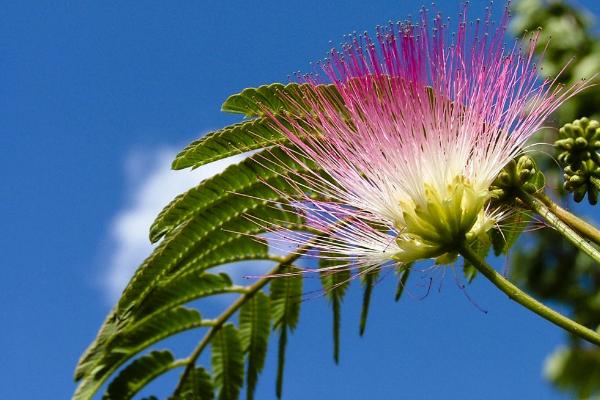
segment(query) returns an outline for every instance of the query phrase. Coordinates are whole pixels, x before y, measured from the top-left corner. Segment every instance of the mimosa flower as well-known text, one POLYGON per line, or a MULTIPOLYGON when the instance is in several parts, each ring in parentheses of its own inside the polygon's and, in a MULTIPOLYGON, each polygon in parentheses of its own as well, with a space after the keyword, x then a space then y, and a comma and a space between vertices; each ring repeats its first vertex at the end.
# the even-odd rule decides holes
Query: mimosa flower
POLYGON ((268 223, 280 241, 302 244, 313 238, 312 247, 320 251, 321 256, 342 260, 355 267, 375 267, 390 260, 403 263, 424 259, 436 259, 442 263, 452 259, 460 243, 470 242, 490 229, 502 219, 502 213, 489 207, 491 183, 508 162, 524 151, 527 141, 560 104, 587 85, 583 82, 569 87, 555 86, 553 81, 540 81, 533 53, 539 34, 533 34, 525 52, 515 44, 508 49, 504 44, 508 10, 496 27, 488 14, 483 21, 467 22, 465 8, 454 35, 439 14, 431 20, 424 9, 418 23, 409 21, 378 28, 374 41, 367 34, 356 36, 339 51, 332 50, 329 58, 320 65, 342 98, 336 100, 316 89, 318 79, 309 77, 302 94, 312 113, 300 123, 291 114, 283 124, 273 116, 273 121, 292 144, 284 150, 299 163, 308 158, 316 167, 301 176, 304 183, 297 184, 298 194, 313 192, 328 200, 316 202, 307 197, 294 203, 295 211, 305 216, 313 230, 328 235, 316 238, 311 234, 286 232, 273 222, 268 223))

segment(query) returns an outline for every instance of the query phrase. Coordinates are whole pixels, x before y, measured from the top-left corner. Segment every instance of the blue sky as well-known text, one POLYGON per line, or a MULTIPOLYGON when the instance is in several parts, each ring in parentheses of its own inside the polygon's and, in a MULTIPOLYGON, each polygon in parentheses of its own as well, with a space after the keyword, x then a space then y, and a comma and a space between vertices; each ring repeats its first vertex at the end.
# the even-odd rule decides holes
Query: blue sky
MULTIPOLYGON (((90 2, 5 2, 0 21, 0 139, 2 180, 0 210, 3 217, 0 334, 0 399, 64 399, 73 393, 72 371, 80 354, 94 336, 130 268, 148 251, 144 230, 152 216, 171 196, 201 178, 165 170, 172 153, 199 135, 237 120, 218 111, 224 98, 246 87, 286 80, 291 72, 310 69, 309 62, 323 58, 331 42, 340 43, 344 34, 418 13, 418 6, 399 1, 350 1, 338 4, 314 0, 287 2, 90 2)), ((488 312, 483 314, 458 288, 449 269, 446 278, 422 300, 424 282, 412 279, 409 294, 398 304, 392 303, 395 279, 383 279, 376 291, 365 338, 357 338, 360 291, 355 284, 344 303, 341 366, 332 364, 331 319, 325 299, 315 297, 304 302, 301 325, 289 342, 284 398, 459 398, 463 399, 560 398, 542 379, 541 369, 545 356, 563 341, 562 331, 524 310, 479 278, 468 290, 473 302, 488 312)), ((272 350, 258 389, 258 399, 274 398, 274 354, 272 350)), ((174 343, 179 348, 191 348, 202 332, 192 332, 174 343)), ((153 393, 165 394, 176 375, 169 375, 157 381, 153 393)), ((447 15, 455 15, 459 2, 449 1, 439 7, 447 15)), ((593 0, 579 2, 598 15, 600 8, 593 0)), ((216 311, 223 304, 207 304, 208 310, 216 311)), ((484 7, 476 1, 472 16, 484 7)))

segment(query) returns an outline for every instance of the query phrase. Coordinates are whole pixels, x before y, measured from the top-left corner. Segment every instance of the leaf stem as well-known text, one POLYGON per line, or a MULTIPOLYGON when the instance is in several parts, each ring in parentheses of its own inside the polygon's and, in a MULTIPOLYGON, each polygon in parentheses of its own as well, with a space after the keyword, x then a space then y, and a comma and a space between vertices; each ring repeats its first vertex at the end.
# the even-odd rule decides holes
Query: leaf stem
POLYGON ((172 368, 172 369, 181 367, 187 365, 187 364, 189 360, 186 358, 182 359, 178 359, 171 363, 170 368, 172 368))
POLYGON ((228 293, 233 293, 244 294, 248 292, 249 288, 249 287, 241 285, 232 285, 225 291, 228 293))
POLYGON ((244 293, 220 315, 214 321, 211 327, 188 358, 186 367, 181 376, 177 386, 174 392, 174 396, 178 395, 182 388, 184 383, 195 366, 195 363, 216 333, 220 330, 227 320, 237 312, 256 292, 260 290, 272 279, 274 274, 278 273, 281 269, 295 261, 305 253, 311 246, 311 241, 305 245, 299 248, 293 253, 281 259, 280 263, 270 271, 262 278, 257 281, 252 285, 247 287, 244 293))
POLYGON ((535 299, 524 292, 490 266, 482 259, 467 245, 463 243, 459 246, 459 250, 462 256, 467 260, 481 273, 491 282, 503 292, 511 299, 549 321, 582 338, 596 345, 600 346, 600 334, 578 323, 550 308, 535 299))
MULTIPOLYGON (((575 246, 588 255, 597 263, 600 264, 600 251, 585 239, 581 237, 579 233, 572 229, 571 226, 562 220, 552 211, 548 207, 545 203, 536 197, 534 197, 527 193, 522 192, 519 196, 522 201, 535 211, 550 225, 560 233, 575 246)), ((577 217, 573 216, 574 218, 578 219, 577 217)))
POLYGON ((581 219, 575 215, 561 207, 550 199, 547 195, 541 194, 534 197, 544 203, 545 206, 562 221, 578 232, 582 235, 599 245, 600 245, 600 230, 592 225, 581 219))

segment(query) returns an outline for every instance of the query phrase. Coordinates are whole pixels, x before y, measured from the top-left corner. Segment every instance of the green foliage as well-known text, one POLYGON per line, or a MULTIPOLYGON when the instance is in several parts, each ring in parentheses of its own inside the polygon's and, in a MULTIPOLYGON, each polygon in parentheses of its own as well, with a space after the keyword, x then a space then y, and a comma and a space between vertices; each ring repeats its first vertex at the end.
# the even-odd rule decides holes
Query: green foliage
POLYGON ((156 377, 165 372, 173 368, 177 365, 173 356, 170 351, 152 351, 152 352, 137 359, 119 373, 109 386, 103 398, 107 400, 127 400, 133 398, 134 395, 148 383, 156 377))
POLYGON ((208 372, 203 368, 194 368, 190 373, 189 378, 184 383, 179 394, 170 398, 170 400, 214 400, 214 391, 212 379, 208 372))
POLYGON ((281 330, 285 328, 295 329, 299 319, 303 280, 302 275, 300 270, 291 266, 286 266, 281 272, 281 276, 272 282, 270 295, 271 303, 271 312, 273 323, 273 328, 281 330))
POLYGON ((249 120, 212 132, 201 138, 191 143, 183 150, 179 153, 173 162, 172 168, 176 170, 188 168, 195 168, 228 157, 286 142, 286 139, 274 125, 270 118, 266 117, 249 120))
POLYGON ((139 322, 113 333, 110 337, 106 338, 103 342, 95 343, 96 347, 92 357, 86 360, 90 362, 84 373, 83 379, 74 396, 75 399, 88 399, 115 370, 129 359, 155 343, 175 334, 202 326, 203 322, 198 311, 182 307, 178 307, 153 314, 139 322), (88 373, 87 368, 94 368, 88 373))
MULTIPOLYGON (((222 107, 222 111, 242 114, 247 117, 258 117, 263 116, 267 113, 275 114, 284 113, 299 116, 305 115, 313 113, 314 102, 307 102, 307 98, 316 99, 317 94, 305 84, 292 83, 285 85, 274 83, 275 84, 265 85, 258 88, 247 88, 240 93, 230 96, 225 102, 222 107)), ((343 111, 344 107, 341 98, 334 85, 329 84, 325 85, 319 85, 318 91, 318 95, 328 100, 330 103, 338 105, 338 110, 343 111)))
MULTIPOLYGON (((289 176, 291 170, 299 173, 305 171, 305 166, 301 165, 289 158, 285 152, 277 148, 270 151, 266 151, 255 155, 236 165, 232 165, 223 172, 203 182, 199 185, 178 196, 168 205, 164 208, 151 226, 150 235, 151 242, 156 242, 186 222, 201 217, 203 212, 213 211, 224 203, 239 203, 243 201, 265 204, 269 199, 273 199, 275 193, 265 183, 280 190, 290 189, 286 179, 293 179, 298 177, 289 176)), ((307 160, 302 159, 309 166, 313 165, 307 160)))
POLYGON ((257 292, 247 303, 243 305, 240 311, 239 321, 240 338, 243 351, 248 354, 247 377, 246 376, 247 390, 247 399, 250 400, 254 398, 254 393, 259 373, 263 370, 267 350, 271 324, 270 300, 268 296, 262 292, 257 292))
POLYGON ((577 394, 577 398, 582 399, 590 399, 597 391, 600 380, 600 353, 594 349, 574 347, 576 348, 561 348, 554 352, 545 367, 545 376, 560 388, 573 391, 577 394))
POLYGON ((288 330, 295 330, 299 319, 303 280, 300 270, 291 266, 287 266, 280 271, 283 276, 273 281, 271 285, 271 291, 270 295, 271 303, 271 312, 273 323, 273 329, 280 332, 278 351, 277 375, 276 386, 276 394, 278 398, 282 398, 283 375, 285 360, 285 353, 287 342, 288 330))
POLYGON ((362 307, 360 316, 359 329, 359 335, 363 336, 365 332, 372 291, 375 284, 379 275, 380 269, 378 268, 369 268, 361 271, 361 276, 364 288, 363 295, 362 307))
MULTIPOLYGON (((289 129, 295 130, 286 118, 279 118, 280 114, 297 116, 296 122, 306 128, 311 128, 303 123, 302 118, 312 112, 312 106, 316 99, 315 94, 305 85, 293 83, 285 85, 276 83, 255 88, 248 88, 238 94, 230 96, 222 106, 222 110, 242 114, 253 119, 247 120, 210 133, 188 145, 176 158, 173 163, 173 169, 194 168, 227 157, 270 146, 287 143, 275 121, 289 129), (313 98, 313 103, 306 104, 307 97, 313 98)), ((340 112, 344 110, 340 96, 333 85, 321 85, 318 94, 324 98, 333 100, 334 104, 338 104, 340 112)))
MULTIPOLYGON (((218 199, 187 211, 184 218, 180 214, 176 203, 186 203, 189 197, 184 195, 168 206, 159 219, 163 221, 172 220, 167 217, 172 213, 177 214, 176 220, 178 224, 159 229, 168 233, 152 255, 140 267, 126 288, 119 302, 118 309, 126 314, 161 280, 166 278, 178 269, 188 268, 204 256, 204 252, 219 237, 233 238, 232 231, 239 235, 257 232, 257 224, 247 217, 250 216, 260 220, 283 221, 290 224, 301 224, 300 219, 294 214, 273 207, 267 201, 286 201, 277 190, 293 191, 284 177, 280 176, 273 178, 271 184, 277 191, 265 185, 258 185, 265 174, 271 173, 269 168, 259 169, 260 164, 273 161, 271 168, 283 175, 287 169, 280 165, 272 158, 284 155, 273 152, 273 154, 258 154, 244 162, 244 173, 238 168, 229 168, 221 174, 202 183, 197 191, 204 192, 204 187, 213 188, 218 199), (236 187, 241 188, 233 193, 236 187), (231 182, 228 186, 225 181, 231 182)), ((164 225, 156 222, 155 227, 164 225)))
POLYGON ((214 379, 214 383, 219 392, 218 400, 233 400, 238 398, 240 390, 243 384, 244 369, 243 358, 243 353, 238 331, 233 324, 226 324, 215 336, 213 340, 212 351, 212 364, 214 379))
MULTIPOLYGON (((285 152, 279 149, 268 151, 262 152, 241 162, 240 164, 231 166, 222 173, 211 178, 175 198, 159 215, 151 227, 151 241, 156 242, 191 220, 210 217, 210 213, 225 206, 240 207, 248 207, 267 204, 267 200, 279 200, 278 194, 271 188, 290 191, 288 179, 299 181, 298 176, 289 176, 291 170, 299 174, 307 169, 303 166, 289 158, 285 152)), ((302 159, 306 166, 312 165, 308 160, 302 159)))
POLYGON ((280 332, 278 345, 277 368, 276 388, 275 389, 277 398, 280 399, 282 398, 283 386, 283 379, 285 360, 285 355, 287 343, 288 329, 281 329, 280 332))
POLYGON ((232 285, 230 277, 223 273, 217 275, 200 272, 194 270, 176 277, 157 288, 154 292, 141 303, 136 313, 132 318, 139 320, 145 320, 159 312, 171 309, 173 307, 204 297, 228 292, 232 285))
POLYGON ((320 268, 324 269, 320 274, 323 289, 332 306, 333 318, 333 355, 335 363, 339 363, 340 345, 340 339, 341 317, 340 312, 342 300, 352 279, 350 270, 346 268, 339 268, 331 270, 331 268, 339 267, 340 262, 334 260, 320 259, 320 268))
POLYGON ((397 267, 398 282, 397 287, 394 298, 395 301, 398 302, 402 296, 408 280, 410 275, 410 272, 412 268, 412 263, 397 267))
POLYGON ((115 335, 110 347, 111 350, 116 353, 128 354, 133 351, 138 350, 142 350, 150 345, 179 332, 199 327, 203 324, 202 318, 197 310, 184 307, 177 307, 156 313, 124 330, 115 335))

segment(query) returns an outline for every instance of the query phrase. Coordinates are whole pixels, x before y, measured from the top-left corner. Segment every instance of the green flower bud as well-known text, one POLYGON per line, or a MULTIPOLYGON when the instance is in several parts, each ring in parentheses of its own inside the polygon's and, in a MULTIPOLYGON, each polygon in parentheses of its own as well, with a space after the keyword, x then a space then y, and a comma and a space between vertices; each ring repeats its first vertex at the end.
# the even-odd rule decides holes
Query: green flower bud
POLYGON ((577 187, 585 183, 586 181, 585 177, 584 177, 580 175, 574 175, 569 178, 569 182, 574 186, 577 187))
POLYGON ((559 131, 559 139, 555 141, 554 145, 558 152, 557 158, 564 168, 564 182, 563 186, 567 191, 572 192, 576 202, 582 201, 587 196, 590 204, 597 204, 600 188, 594 182, 600 175, 600 155, 598 151, 600 147, 600 122, 586 118, 582 118, 564 125, 559 131))
POLYGON ((583 137, 577 137, 575 140, 575 147, 579 149, 583 149, 587 147, 588 145, 588 141, 583 137))
POLYGON ((574 199, 577 202, 581 202, 584 198, 587 192, 587 190, 586 186, 582 185, 573 191, 574 199))
POLYGON ((537 167, 533 159, 528 156, 522 156, 515 160, 511 160, 498 175, 496 179, 492 184, 490 191, 494 200, 498 202, 509 201, 515 201, 517 194, 520 190, 524 190, 529 193, 535 193, 543 189, 544 183, 544 177, 537 167))
POLYGON ((555 141, 554 146, 558 151, 557 159, 564 165, 572 165, 575 169, 579 168, 581 163, 590 159, 600 162, 600 156, 596 153, 600 148, 600 122, 586 118, 581 118, 565 125, 559 129, 559 138, 555 141))
POLYGON ((593 160, 588 160, 580 164, 580 169, 574 170, 572 166, 565 167, 564 174, 565 181, 563 186, 568 192, 573 192, 575 201, 578 202, 582 201, 587 192, 589 203, 593 205, 598 203, 598 190, 600 190, 600 169, 593 160))
POLYGON ((600 190, 598 186, 592 185, 592 186, 588 188, 588 201, 591 205, 595 205, 598 203, 598 199, 600 190))

